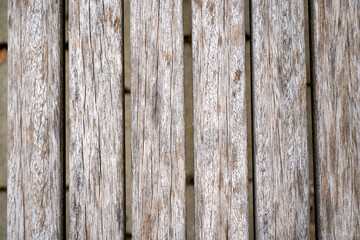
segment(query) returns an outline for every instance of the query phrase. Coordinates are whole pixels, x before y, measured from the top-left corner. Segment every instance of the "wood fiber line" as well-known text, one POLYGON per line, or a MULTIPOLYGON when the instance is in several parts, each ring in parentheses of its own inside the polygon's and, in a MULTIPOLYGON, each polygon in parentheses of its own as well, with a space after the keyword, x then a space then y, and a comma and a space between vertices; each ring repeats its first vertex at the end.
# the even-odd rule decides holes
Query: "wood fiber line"
POLYGON ((316 190, 316 222, 318 239, 360 239, 360 1, 325 1, 311 0, 311 26, 313 94, 313 110, 315 141, 315 165, 316 174, 315 178, 316 190))
POLYGON ((70 0, 69 7, 69 65, 70 69, 69 90, 70 119, 69 124, 69 145, 70 187, 69 191, 70 223, 69 239, 124 239, 125 227, 124 150, 124 86, 123 63, 123 5, 121 0, 106 0, 102 1, 88 0, 70 0))
POLYGON ((194 108, 195 190, 195 239, 249 239, 248 192, 248 185, 246 108, 245 45, 244 0, 192 0, 193 88, 194 108))
POLYGON ((184 84, 183 41, 182 0, 132 0, 130 7, 131 80, 132 124, 131 140, 132 144, 132 173, 133 179, 132 208, 132 230, 134 239, 185 239, 185 131, 184 108, 184 84))
POLYGON ((64 171, 65 167, 64 142, 64 84, 64 21, 63 17, 64 1, 42 1, 38 0, 26 1, 16 1, 10 0, 8 7, 9 46, 8 73, 8 142, 7 235, 7 239, 63 239, 65 232, 65 202, 64 171))
POLYGON ((310 239, 309 176, 308 171, 309 158, 307 136, 305 42, 304 32, 305 26, 304 2, 295 0, 261 0, 252 2, 251 12, 252 24, 252 62, 254 138, 255 198, 255 230, 257 239, 310 239))

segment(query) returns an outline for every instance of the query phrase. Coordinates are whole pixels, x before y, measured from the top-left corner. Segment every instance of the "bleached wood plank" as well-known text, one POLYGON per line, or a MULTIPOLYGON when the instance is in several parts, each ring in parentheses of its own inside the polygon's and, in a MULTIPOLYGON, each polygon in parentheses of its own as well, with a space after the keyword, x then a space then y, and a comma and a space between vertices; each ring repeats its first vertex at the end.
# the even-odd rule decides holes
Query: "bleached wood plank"
POLYGON ((195 239, 249 239, 248 194, 247 188, 248 183, 246 106, 245 93, 246 89, 245 66, 245 40, 244 1, 234 0, 223 1, 219 0, 204 0, 200 1, 192 0, 192 33, 193 55, 193 80, 194 114, 195 182, 195 239))
POLYGON ((313 96, 313 110, 315 156, 316 214, 316 221, 318 239, 360 239, 360 107, 360 1, 327 1, 311 0, 311 24, 313 96))
POLYGON ((70 69, 69 88, 69 102, 70 108, 69 135, 70 187, 69 191, 70 215, 70 239, 124 239, 125 227, 124 150, 124 134, 123 41, 123 14, 122 1, 118 0, 97 1, 93 0, 69 0, 69 65, 70 69))
POLYGON ((132 213, 133 223, 132 230, 134 239, 185 239, 185 148, 184 93, 183 32, 182 9, 182 0, 132 0, 130 7, 131 80, 132 122, 132 174, 133 178, 132 213))
POLYGON ((309 176, 308 171, 309 158, 307 136, 305 40, 304 35, 305 16, 304 11, 304 2, 295 0, 263 0, 251 2, 252 23, 252 46, 253 116, 255 187, 255 233, 257 239, 310 239, 309 176))
POLYGON ((63 239, 65 232, 65 205, 64 168, 65 164, 64 143, 64 34, 64 21, 63 17, 64 1, 14 1, 10 0, 8 6, 9 47, 8 72, 8 179, 7 192, 8 196, 7 213, 7 239, 63 239))

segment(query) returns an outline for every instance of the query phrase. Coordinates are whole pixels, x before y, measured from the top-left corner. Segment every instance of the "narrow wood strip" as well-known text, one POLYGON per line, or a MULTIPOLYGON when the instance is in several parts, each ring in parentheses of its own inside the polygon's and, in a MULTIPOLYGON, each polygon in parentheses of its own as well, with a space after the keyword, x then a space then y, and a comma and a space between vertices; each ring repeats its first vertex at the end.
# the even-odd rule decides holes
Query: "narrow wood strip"
POLYGON ((195 179, 195 213, 196 239, 249 239, 248 201, 248 194, 247 187, 248 183, 246 106, 245 45, 244 1, 234 0, 193 0, 192 5, 193 75, 194 117, 195 179))
POLYGON ((133 225, 132 230, 134 239, 185 239, 185 151, 184 89, 183 36, 182 5, 183 0, 131 0, 130 14, 131 72, 132 126, 132 166, 133 186, 132 211, 133 225))
POLYGON ((7 235, 8 239, 63 239, 65 232, 65 205, 64 168, 65 164, 64 145, 64 31, 64 21, 63 17, 64 1, 42 1, 38 0, 26 1, 16 1, 10 0, 8 7, 9 46, 8 73, 8 172, 7 235))
POLYGON ((316 190, 316 222, 318 239, 360 239, 360 107, 360 1, 329 1, 311 0, 311 24, 313 95, 313 114, 315 141, 314 139, 316 174, 315 178, 316 190))
POLYGON ((69 203, 70 211, 70 230, 69 234, 71 239, 124 239, 125 214, 124 163, 124 108, 123 65, 123 12, 122 1, 118 0, 99 1, 91 0, 69 0, 69 53, 70 67, 69 90, 70 119, 69 123, 70 141, 69 147, 70 175, 69 203))
POLYGON ((310 239, 309 176, 308 171, 309 158, 307 136, 305 44, 304 31, 304 2, 295 0, 262 0, 260 1, 252 1, 251 13, 252 23, 252 62, 254 138, 255 198, 255 230, 257 239, 310 239))

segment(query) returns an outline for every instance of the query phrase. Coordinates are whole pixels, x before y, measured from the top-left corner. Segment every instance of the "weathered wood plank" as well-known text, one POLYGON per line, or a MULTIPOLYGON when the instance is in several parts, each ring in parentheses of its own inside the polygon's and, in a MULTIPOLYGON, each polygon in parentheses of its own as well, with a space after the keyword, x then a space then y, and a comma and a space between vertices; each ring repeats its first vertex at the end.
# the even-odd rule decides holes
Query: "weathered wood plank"
POLYGON ((263 0, 259 1, 252 1, 252 53, 253 109, 255 188, 255 231, 257 239, 310 239, 310 219, 308 165, 309 158, 307 136, 306 99, 306 72, 304 26, 304 2, 295 0, 263 0))
POLYGON ((122 1, 118 0, 101 1, 89 0, 69 0, 69 45, 70 75, 69 84, 70 108, 69 135, 70 187, 69 191, 70 213, 70 239, 124 239, 125 206, 124 173, 124 114, 123 61, 123 14, 122 1))
POLYGON ((138 239, 185 239, 185 137, 184 108, 183 39, 182 0, 132 0, 130 7, 131 76, 132 122, 132 165, 133 187, 133 238, 138 239))
POLYGON ((360 107, 360 1, 329 1, 311 0, 311 23, 313 98, 313 110, 315 142, 316 198, 317 234, 319 239, 360 239, 360 107))
POLYGON ((63 239, 65 232, 65 207, 64 168, 65 164, 64 145, 64 50, 64 31, 63 20, 64 1, 42 1, 38 0, 26 1, 10 1, 8 7, 9 44, 8 75, 8 177, 7 234, 8 239, 63 239))
POLYGON ((247 137, 245 93, 246 89, 245 66, 245 35, 244 12, 244 1, 234 0, 223 1, 219 0, 204 0, 200 1, 192 0, 193 75, 194 119, 195 175, 195 213, 196 239, 249 239, 247 176, 248 172, 247 161, 247 137))

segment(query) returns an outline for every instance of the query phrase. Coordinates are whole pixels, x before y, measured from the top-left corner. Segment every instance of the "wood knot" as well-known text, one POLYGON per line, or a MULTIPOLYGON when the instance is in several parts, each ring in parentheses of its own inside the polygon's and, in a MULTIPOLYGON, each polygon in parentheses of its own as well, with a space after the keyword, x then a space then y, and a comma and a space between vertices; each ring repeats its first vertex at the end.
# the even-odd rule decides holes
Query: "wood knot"
POLYGON ((240 69, 239 71, 238 69, 235 73, 235 75, 234 82, 237 83, 240 81, 241 73, 240 69))

